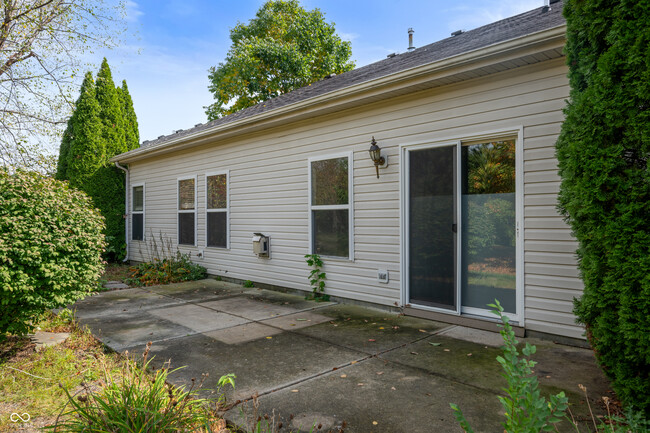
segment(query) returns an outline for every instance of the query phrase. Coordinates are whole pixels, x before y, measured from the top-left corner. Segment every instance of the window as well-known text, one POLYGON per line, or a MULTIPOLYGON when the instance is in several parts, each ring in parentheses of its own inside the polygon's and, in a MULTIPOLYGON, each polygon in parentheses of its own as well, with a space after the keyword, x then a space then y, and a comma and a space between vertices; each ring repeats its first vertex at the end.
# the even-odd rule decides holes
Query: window
POLYGON ((178 243, 186 245, 195 245, 196 241, 196 232, 195 228, 196 224, 196 178, 178 179, 178 243))
POLYGON ((132 235, 131 239, 140 241, 144 240, 144 185, 134 185, 132 188, 132 200, 131 209, 132 235))
POLYGON ((222 172, 220 173, 210 174, 206 175, 206 220, 207 224, 206 229, 206 246, 213 247, 228 248, 228 222, 229 218, 228 209, 228 185, 229 179, 228 172, 222 172))
POLYGON ((353 259, 353 236, 352 191, 351 187, 352 171, 351 164, 352 158, 351 154, 328 159, 310 160, 309 164, 311 245, 311 251, 320 255, 353 259))

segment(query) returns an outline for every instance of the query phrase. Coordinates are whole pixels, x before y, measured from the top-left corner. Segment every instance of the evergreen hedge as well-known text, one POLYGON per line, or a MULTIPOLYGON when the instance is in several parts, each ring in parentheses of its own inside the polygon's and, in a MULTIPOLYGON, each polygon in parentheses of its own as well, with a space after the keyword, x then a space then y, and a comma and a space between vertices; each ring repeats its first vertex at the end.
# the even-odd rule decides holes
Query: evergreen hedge
POLYGON ((104 59, 94 81, 91 72, 87 72, 75 110, 69 121, 61 143, 57 171, 57 179, 70 181, 70 185, 83 191, 92 197, 95 205, 106 219, 105 233, 108 244, 104 255, 108 260, 115 261, 124 257, 126 253, 124 216, 125 212, 125 174, 108 161, 111 157, 139 147, 138 123, 126 82, 122 82, 122 88, 115 86, 108 62, 104 59))
POLYGON ((101 254, 104 247, 103 218, 86 195, 69 187, 67 183, 44 177, 38 173, 18 172, 12 175, 0 168, 0 310, 0 341, 8 332, 19 336, 32 330, 32 320, 49 309, 65 306, 84 296, 96 287, 96 283, 103 269, 101 254))
POLYGON ((650 416, 650 170, 648 164, 650 147, 650 0, 567 0, 564 12, 567 21, 567 41, 566 50, 571 90, 569 103, 565 111, 566 118, 557 145, 557 154, 562 181, 559 199, 559 205, 579 243, 578 255, 585 293, 575 304, 575 312, 579 321, 586 325, 588 337, 605 372, 611 378, 613 386, 623 403, 650 416))

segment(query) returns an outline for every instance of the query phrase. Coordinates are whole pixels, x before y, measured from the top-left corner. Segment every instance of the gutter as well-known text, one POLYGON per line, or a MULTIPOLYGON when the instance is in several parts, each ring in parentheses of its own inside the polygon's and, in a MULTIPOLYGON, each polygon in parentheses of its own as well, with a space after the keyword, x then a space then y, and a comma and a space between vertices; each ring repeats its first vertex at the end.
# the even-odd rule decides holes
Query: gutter
POLYGON ((127 249, 125 258, 123 259, 123 263, 126 263, 129 259, 129 253, 130 251, 129 244, 129 195, 130 173, 128 167, 121 166, 116 160, 115 165, 116 167, 122 170, 126 173, 125 180, 125 237, 126 249, 127 249))
POLYGON ((514 52, 520 52, 546 44, 564 41, 566 32, 566 24, 520 37, 500 42, 426 64, 417 66, 330 92, 235 121, 202 130, 149 147, 139 148, 110 158, 111 162, 129 162, 176 150, 201 140, 217 139, 228 132, 282 118, 281 122, 291 122, 296 113, 303 113, 328 105, 341 105, 347 101, 362 99, 363 95, 384 93, 391 87, 407 86, 411 83, 422 82, 437 74, 448 73, 456 69, 473 65, 514 52))

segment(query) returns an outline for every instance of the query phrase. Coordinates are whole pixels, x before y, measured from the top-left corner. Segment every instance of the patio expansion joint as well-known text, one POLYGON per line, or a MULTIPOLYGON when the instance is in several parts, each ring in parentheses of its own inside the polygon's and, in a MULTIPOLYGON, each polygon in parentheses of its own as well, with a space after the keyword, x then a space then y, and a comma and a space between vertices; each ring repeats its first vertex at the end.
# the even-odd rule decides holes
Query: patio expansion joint
MULTIPOLYGON (((302 334, 296 331, 282 329, 286 332, 308 338, 350 351, 354 351, 364 353, 365 356, 313 374, 308 376, 285 384, 281 386, 256 393, 255 398, 261 397, 296 386, 333 372, 347 368, 374 358, 380 359, 380 355, 414 344, 432 337, 444 331, 454 327, 457 325, 450 325, 435 331, 427 335, 397 346, 382 350, 372 354, 367 354, 357 349, 354 349, 319 338, 302 334)), ((413 368, 414 367, 387 360, 383 360, 398 365, 413 368)), ((248 402, 255 397, 252 396, 242 400, 240 403, 248 402)), ((446 380, 452 380, 443 376, 439 376, 446 380)))

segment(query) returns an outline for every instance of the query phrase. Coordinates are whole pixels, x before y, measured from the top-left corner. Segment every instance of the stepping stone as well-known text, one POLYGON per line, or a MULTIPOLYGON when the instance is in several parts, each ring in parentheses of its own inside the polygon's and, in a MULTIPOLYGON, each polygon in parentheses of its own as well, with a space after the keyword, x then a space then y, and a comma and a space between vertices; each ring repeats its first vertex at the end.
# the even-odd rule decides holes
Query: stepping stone
POLYGON ((131 287, 130 286, 120 281, 109 281, 102 286, 105 288, 111 290, 127 289, 131 287))
POLYGON ((70 333, 66 332, 57 333, 53 332, 36 331, 31 338, 36 345, 35 351, 39 351, 46 347, 53 346, 64 342, 70 335, 70 333))

